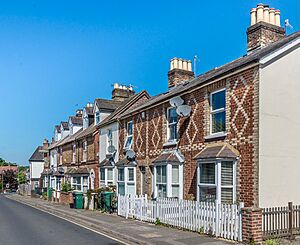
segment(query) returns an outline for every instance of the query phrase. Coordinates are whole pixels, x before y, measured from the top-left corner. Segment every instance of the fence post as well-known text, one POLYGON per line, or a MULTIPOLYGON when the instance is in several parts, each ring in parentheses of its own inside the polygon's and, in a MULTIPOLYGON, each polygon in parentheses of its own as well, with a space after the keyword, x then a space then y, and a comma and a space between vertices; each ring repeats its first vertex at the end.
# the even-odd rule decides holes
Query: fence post
POLYGON ((289 218, 288 227, 289 235, 290 239, 293 239, 293 204, 292 202, 288 202, 288 213, 289 211, 288 216, 289 217, 288 220, 289 218))
POLYGON ((246 208, 242 208, 242 238, 243 242, 247 244, 249 243, 262 244, 262 209, 260 208, 252 207, 248 207, 246 208))
POLYGON ((215 225, 215 236, 218 237, 219 237, 219 224, 220 220, 219 215, 219 202, 216 198, 215 205, 215 216, 216 220, 215 225))

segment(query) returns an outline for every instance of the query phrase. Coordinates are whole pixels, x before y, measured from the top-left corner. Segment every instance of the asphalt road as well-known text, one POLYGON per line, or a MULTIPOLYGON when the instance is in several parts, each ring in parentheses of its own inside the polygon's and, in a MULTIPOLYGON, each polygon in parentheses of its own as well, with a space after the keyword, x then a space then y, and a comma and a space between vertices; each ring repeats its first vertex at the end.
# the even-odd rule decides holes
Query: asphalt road
POLYGON ((114 244, 120 244, 120 243, 69 222, 46 213, 23 204, 17 202, 7 198, 4 195, 0 194, 0 245, 37 245, 41 244, 46 245, 76 245, 99 244, 103 245, 114 244))

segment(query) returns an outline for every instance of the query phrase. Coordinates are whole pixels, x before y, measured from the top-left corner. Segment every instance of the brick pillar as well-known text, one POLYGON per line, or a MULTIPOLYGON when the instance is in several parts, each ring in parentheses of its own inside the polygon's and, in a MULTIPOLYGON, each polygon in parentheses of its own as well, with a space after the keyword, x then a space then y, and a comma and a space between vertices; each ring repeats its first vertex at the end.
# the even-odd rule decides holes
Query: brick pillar
POLYGON ((251 207, 249 208, 243 208, 242 211, 242 232, 243 242, 247 244, 251 242, 253 242, 256 244, 262 244, 262 209, 260 208, 255 208, 251 207))

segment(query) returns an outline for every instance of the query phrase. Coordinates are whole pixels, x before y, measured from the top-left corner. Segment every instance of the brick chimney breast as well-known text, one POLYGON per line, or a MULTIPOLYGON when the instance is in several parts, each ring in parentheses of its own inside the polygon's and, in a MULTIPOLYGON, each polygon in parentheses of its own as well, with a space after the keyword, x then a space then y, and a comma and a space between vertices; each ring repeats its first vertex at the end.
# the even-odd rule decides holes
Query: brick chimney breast
POLYGON ((256 8, 251 9, 250 13, 251 19, 251 24, 247 31, 247 43, 248 53, 256 49, 261 48, 269 44, 277 41, 285 37, 285 30, 281 27, 280 20, 280 11, 273 8, 269 8, 269 5, 258 4, 256 8))
POLYGON ((116 101, 123 101, 127 99, 136 93, 134 91, 132 86, 128 86, 117 84, 119 83, 114 83, 114 88, 112 92, 112 99, 116 101))
POLYGON ((183 83, 184 81, 188 81, 194 78, 194 73, 192 70, 192 64, 190 60, 186 60, 179 58, 172 58, 170 62, 170 69, 168 73, 168 85, 169 89, 174 87, 178 85, 183 83))

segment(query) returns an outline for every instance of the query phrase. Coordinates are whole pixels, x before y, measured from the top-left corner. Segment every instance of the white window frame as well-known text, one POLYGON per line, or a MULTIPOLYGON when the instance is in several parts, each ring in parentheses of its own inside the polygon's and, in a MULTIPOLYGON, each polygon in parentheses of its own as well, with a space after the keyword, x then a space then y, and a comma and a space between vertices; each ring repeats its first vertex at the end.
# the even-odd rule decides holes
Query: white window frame
POLYGON ((209 97, 210 103, 210 135, 225 134, 226 132, 226 88, 222 88, 222 89, 217 90, 210 93, 209 97), (225 112, 225 131, 223 131, 212 133, 212 125, 213 115, 219 113, 223 113, 221 112, 225 112), (224 91, 225 91, 225 107, 214 110, 213 111, 212 105, 212 99, 213 95, 220 92, 224 91))
MULTIPOLYGON (((134 186, 134 192, 136 196, 136 167, 132 166, 127 166, 129 167, 119 167, 118 170, 119 171, 119 169, 124 169, 124 181, 120 181, 118 177, 117 181, 118 185, 117 186, 117 190, 119 187, 119 183, 124 184, 125 191, 125 195, 127 195, 129 194, 128 190, 128 186, 134 186), (129 169, 133 169, 133 175, 134 179, 133 180, 129 180, 129 169)), ((119 190, 116 191, 119 193, 119 190)), ((119 172, 118 173, 119 176, 119 172)))
POLYGON ((83 156, 82 161, 85 162, 87 161, 87 140, 85 140, 84 142, 83 140, 82 146, 83 152, 83 156))
POLYGON ((105 185, 105 187, 115 185, 115 169, 111 167, 102 167, 104 168, 100 168, 99 174, 100 173, 99 179, 100 183, 100 187, 104 187, 105 185), (112 179, 108 179, 109 174, 108 176, 109 171, 112 171, 112 179), (101 177, 101 171, 104 170, 104 181, 101 177))
POLYGON ((75 163, 76 161, 76 143, 73 143, 72 148, 72 163, 75 163))
POLYGON ((108 130, 107 128, 106 140, 107 138, 106 143, 107 141, 106 153, 109 154, 108 149, 109 146, 113 145, 113 132, 111 128, 109 128, 108 130))
POLYGON ((100 115, 100 110, 96 110, 95 113, 95 125, 99 124, 101 120, 100 115))
POLYGON ((59 148, 60 154, 60 164, 58 165, 62 165, 63 163, 63 152, 62 147, 59 148))
POLYGON ((85 192, 83 193, 87 192, 87 191, 89 187, 89 176, 87 175, 81 175, 79 176, 72 176, 71 179, 71 188, 73 188, 78 191, 85 192), (78 180, 77 178, 81 179, 80 180, 80 184, 78 184, 77 180, 78 180), (86 180, 84 183, 84 179, 86 180), (75 180, 77 181, 74 181, 75 180))
POLYGON ((130 149, 132 148, 133 140, 133 121, 129 121, 128 123, 127 121, 126 128, 126 138, 124 144, 124 149, 130 149), (127 142, 129 139, 130 138, 131 138, 131 142, 129 146, 126 147, 127 143, 127 142), (130 131, 128 130, 129 128, 130 123, 132 125, 131 128, 132 126, 131 130, 131 134, 127 133, 130 131))
POLYGON ((178 120, 178 115, 177 118, 176 122, 174 122, 170 123, 169 120, 169 113, 170 115, 169 111, 171 110, 175 110, 176 113, 176 108, 172 107, 168 107, 170 108, 167 108, 167 142, 177 142, 178 134, 178 126, 177 128, 178 120), (174 125, 176 125, 176 135, 175 139, 170 139, 171 135, 171 127, 174 125))
POLYGON ((154 165, 153 174, 153 188, 154 192, 153 194, 154 198, 157 198, 158 196, 158 184, 156 180, 157 180, 157 167, 160 166, 166 166, 166 191, 166 196, 167 198, 171 198, 173 197, 172 188, 174 185, 178 185, 179 187, 178 199, 183 199, 183 163, 178 164, 164 163, 159 163, 161 164, 156 164, 154 165), (178 166, 179 176, 179 183, 172 183, 173 178, 172 177, 172 166, 174 165, 178 166))
POLYGON ((221 159, 215 159, 199 161, 198 160, 197 169, 197 201, 200 201, 199 194, 200 196, 200 187, 215 187, 216 189, 216 201, 221 204, 221 189, 224 188, 233 188, 233 198, 232 203, 236 203, 236 168, 237 162, 235 159, 219 158, 221 159), (214 164, 215 164, 215 184, 211 184, 199 183, 200 179, 200 165, 203 164, 209 164, 207 163, 214 164), (228 161, 233 163, 233 185, 229 186, 222 186, 221 181, 221 174, 222 162, 228 162, 228 161))

